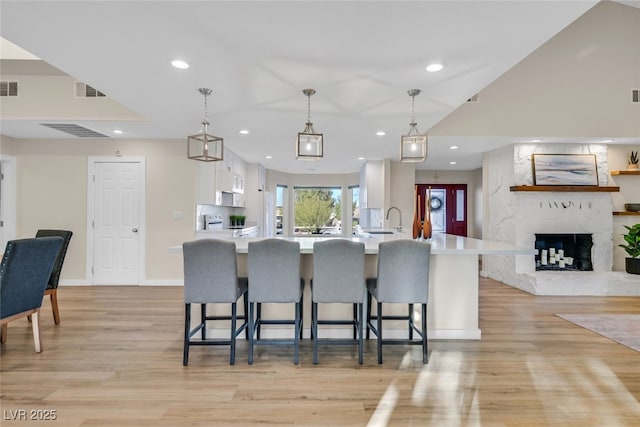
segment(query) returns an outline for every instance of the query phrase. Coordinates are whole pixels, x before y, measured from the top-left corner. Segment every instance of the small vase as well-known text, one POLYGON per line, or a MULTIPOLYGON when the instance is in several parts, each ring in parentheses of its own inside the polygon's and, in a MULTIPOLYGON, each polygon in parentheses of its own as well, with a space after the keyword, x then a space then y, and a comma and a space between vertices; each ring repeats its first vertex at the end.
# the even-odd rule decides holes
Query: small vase
POLYGON ((628 165, 627 169, 630 170, 637 170, 639 169, 639 165, 637 164, 628 164, 628 165))

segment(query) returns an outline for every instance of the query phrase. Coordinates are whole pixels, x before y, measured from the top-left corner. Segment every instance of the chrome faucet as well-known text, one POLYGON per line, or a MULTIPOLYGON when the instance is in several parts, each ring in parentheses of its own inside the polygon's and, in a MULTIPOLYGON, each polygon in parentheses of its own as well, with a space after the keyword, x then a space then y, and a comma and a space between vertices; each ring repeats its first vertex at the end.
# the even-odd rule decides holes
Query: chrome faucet
POLYGON ((398 232, 402 232, 402 216, 401 212, 398 207, 392 206, 387 211, 386 216, 386 220, 389 220, 390 211, 394 209, 398 211, 399 217, 399 223, 397 228, 396 226, 396 231, 398 232))

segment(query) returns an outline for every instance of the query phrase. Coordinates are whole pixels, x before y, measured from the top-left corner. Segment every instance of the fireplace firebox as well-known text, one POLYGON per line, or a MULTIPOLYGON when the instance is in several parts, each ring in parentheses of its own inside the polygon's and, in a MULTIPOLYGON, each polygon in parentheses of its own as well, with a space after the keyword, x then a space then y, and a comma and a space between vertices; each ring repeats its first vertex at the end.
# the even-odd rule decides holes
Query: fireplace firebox
POLYGON ((593 239, 592 234, 535 234, 535 244, 536 254, 535 258, 536 270, 579 271, 593 271, 592 256, 593 239))

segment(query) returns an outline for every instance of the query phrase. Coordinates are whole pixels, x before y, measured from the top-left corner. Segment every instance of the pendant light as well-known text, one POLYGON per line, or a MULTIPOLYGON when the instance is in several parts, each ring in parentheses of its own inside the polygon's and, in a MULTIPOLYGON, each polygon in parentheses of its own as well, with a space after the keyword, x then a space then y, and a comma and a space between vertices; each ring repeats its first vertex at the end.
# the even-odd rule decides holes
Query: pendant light
POLYGON ((320 160, 323 156, 323 134, 315 132, 311 121, 310 110, 310 97, 317 92, 313 89, 305 89, 301 92, 308 97, 308 115, 304 130, 300 133, 298 133, 296 140, 296 159, 303 160, 320 160))
POLYGON ((195 160, 207 162, 218 161, 223 160, 223 138, 209 134, 208 131, 209 122, 207 118, 207 96, 212 95, 212 90, 207 88, 200 88, 199 91, 204 97, 204 115, 199 134, 189 135, 187 141, 188 158, 195 160))
POLYGON ((407 92, 412 99, 412 115, 409 132, 401 137, 400 152, 400 158, 401 162, 422 162, 426 160, 427 156, 427 138, 426 134, 420 134, 417 128, 417 124, 415 118, 415 97, 421 93, 421 89, 412 89, 407 92))

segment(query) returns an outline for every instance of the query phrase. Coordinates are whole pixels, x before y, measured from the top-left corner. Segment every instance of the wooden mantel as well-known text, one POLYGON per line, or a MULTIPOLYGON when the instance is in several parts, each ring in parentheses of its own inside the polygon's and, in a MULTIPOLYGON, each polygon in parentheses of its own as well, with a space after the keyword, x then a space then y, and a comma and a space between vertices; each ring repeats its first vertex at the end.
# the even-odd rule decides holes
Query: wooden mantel
POLYGON ((551 185, 520 185, 518 186, 511 186, 509 191, 521 192, 525 191, 532 192, 619 192, 621 187, 613 186, 573 186, 551 185))

